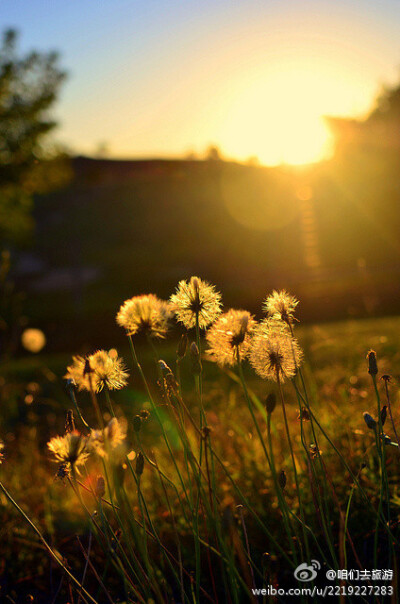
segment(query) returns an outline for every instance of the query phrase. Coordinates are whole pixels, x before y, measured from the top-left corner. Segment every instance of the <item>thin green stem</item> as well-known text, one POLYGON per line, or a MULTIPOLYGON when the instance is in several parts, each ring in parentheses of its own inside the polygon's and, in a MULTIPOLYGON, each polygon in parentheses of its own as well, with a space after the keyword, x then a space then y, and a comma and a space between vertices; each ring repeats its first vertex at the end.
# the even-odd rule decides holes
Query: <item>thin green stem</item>
POLYGON ((16 502, 1 482, 0 483, 0 487, 7 499, 16 509, 19 513, 35 532, 52 558, 58 566, 60 566, 70 579, 81 591, 87 599, 94 604, 98 603, 86 590, 74 576, 66 567, 58 555, 53 550, 44 537, 41 532, 16 502))
POLYGON ((286 516, 288 513, 288 505, 283 495, 278 483, 274 463, 272 459, 272 445, 270 448, 270 455, 268 452, 259 424, 255 416, 252 402, 249 395, 244 375, 240 357, 239 349, 237 348, 236 352, 237 362, 237 366, 240 380, 245 396, 248 407, 255 427, 269 468, 270 468, 274 483, 275 488, 280 505, 285 527, 295 563, 297 564, 298 560, 295 547, 293 541, 293 536, 289 527, 290 522, 286 516))
POLYGON ((90 431, 90 427, 83 417, 79 408, 75 393, 74 388, 71 384, 68 388, 68 393, 73 403, 78 416, 81 421, 85 427, 86 429, 90 431))
MULTIPOLYGON (((303 505, 302 500, 300 493, 300 487, 299 483, 298 476, 292 443, 289 428, 286 412, 286 408, 284 399, 280 377, 279 373, 279 369, 277 369, 276 374, 277 383, 282 407, 283 414, 286 433, 288 441, 289 447, 293 468, 295 480, 297 495, 299 506, 300 515, 303 525, 305 524, 305 518, 303 505)), ((303 527, 303 535, 307 558, 308 562, 310 559, 310 553, 309 548, 308 537, 306 532, 304 526, 303 527)))

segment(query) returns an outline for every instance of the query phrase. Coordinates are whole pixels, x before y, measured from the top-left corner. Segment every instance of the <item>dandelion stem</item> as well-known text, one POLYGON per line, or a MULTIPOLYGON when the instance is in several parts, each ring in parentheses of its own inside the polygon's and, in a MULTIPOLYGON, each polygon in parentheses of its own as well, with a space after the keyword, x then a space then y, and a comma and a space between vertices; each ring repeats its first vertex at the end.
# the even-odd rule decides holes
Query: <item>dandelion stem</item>
POLYGON ((74 405, 74 406, 79 418, 85 427, 86 429, 90 431, 90 427, 83 417, 79 408, 75 393, 72 384, 68 389, 68 393, 74 405))
MULTIPOLYGON (((379 523, 379 518, 383 513, 383 500, 385 490, 386 492, 387 522, 390 528, 390 496, 386 465, 386 445, 384 440, 385 436, 383 430, 381 408, 380 397, 377 385, 375 374, 371 374, 377 402, 378 418, 378 434, 376 428, 374 429, 378 453, 380 461, 381 486, 380 491, 378 514, 374 544, 374 555, 375 567, 377 562, 377 550, 379 531, 378 533, 379 523)), ((390 548, 389 559, 389 565, 392 552, 390 548)))
POLYGON ((385 379, 385 389, 387 401, 388 408, 392 426, 396 439, 399 449, 399 453, 400 451, 400 442, 398 434, 396 428, 392 412, 391 401, 389 393, 388 383, 388 379, 385 379))
POLYGON ((291 456, 295 480, 298 500, 299 506, 300 515, 303 525, 303 536, 306 550, 307 560, 310 560, 310 555, 308 539, 307 534, 304 527, 305 521, 304 511, 302 501, 300 494, 300 489, 295 459, 290 434, 288 422, 286 412, 286 408, 282 388, 279 371, 279 367, 276 370, 276 376, 283 414, 285 427, 286 432, 291 456))
POLYGON ((104 390, 107 403, 110 409, 111 413, 113 417, 117 417, 116 416, 111 399, 109 390, 107 386, 105 386, 104 390))
POLYGON ((272 475, 277 496, 280 503, 281 509, 286 531, 288 535, 290 546, 292 550, 293 557, 297 565, 297 555, 294 547, 292 534, 287 523, 288 521, 284 512, 288 513, 288 506, 286 501, 282 494, 281 490, 278 484, 274 463, 272 458, 273 452, 270 446, 270 456, 268 453, 261 430, 253 409, 253 405, 249 395, 244 375, 238 347, 237 346, 236 352, 238 372, 249 410, 259 438, 264 454, 272 475))
POLYGON ((178 475, 184 492, 187 496, 187 493, 183 479, 180 472, 173 452, 165 431, 165 429, 152 395, 142 368, 139 362, 134 345, 132 337, 129 334, 128 338, 130 345, 132 356, 135 364, 139 372, 141 377, 153 411, 162 431, 163 437, 168 449, 171 458, 178 475))
MULTIPOLYGON (((298 556, 293 541, 293 536, 291 530, 291 522, 289 518, 290 511, 286 500, 279 485, 277 475, 273 450, 271 432, 271 414, 267 414, 267 433, 270 455, 270 467, 273 479, 275 489, 279 501, 286 532, 288 536, 292 551, 295 563, 298 564, 298 556)), ((297 531, 296 536, 297 538, 297 531)))
MULTIPOLYGON (((195 375, 195 383, 199 402, 200 416, 200 430, 207 425, 206 419, 203 407, 202 394, 202 370, 199 375, 195 375)), ((195 566, 196 588, 196 601, 199 602, 199 590, 200 584, 201 564, 199 544, 198 540, 196 540, 195 547, 195 566)), ((198 531, 198 522, 200 501, 201 481, 201 472, 199 472, 198 481, 198 490, 194 518, 195 518, 196 534, 198 531)), ((200 366, 201 364, 201 346, 200 337, 199 316, 199 312, 197 309, 195 316, 196 339, 199 357, 200 366)), ((203 440, 201 434, 200 438, 199 451, 199 464, 201 469, 203 453, 203 440)))

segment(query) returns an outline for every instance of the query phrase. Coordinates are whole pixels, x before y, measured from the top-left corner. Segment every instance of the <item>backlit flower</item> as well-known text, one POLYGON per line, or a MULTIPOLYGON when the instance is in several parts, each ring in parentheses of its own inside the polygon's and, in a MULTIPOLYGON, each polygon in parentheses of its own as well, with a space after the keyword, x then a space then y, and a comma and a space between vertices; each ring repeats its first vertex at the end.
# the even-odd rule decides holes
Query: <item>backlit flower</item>
POLYGON ((171 307, 169 303, 159 298, 153 294, 147 294, 134 297, 125 301, 123 305, 121 306, 116 318, 118 324, 126 329, 128 335, 134 335, 141 332, 153 337, 164 338, 168 330, 168 323, 173 314, 171 307))
POLYGON ((283 327, 279 328, 279 323, 273 319, 268 319, 261 322, 255 329, 250 356, 250 361, 257 374, 264 379, 278 380, 283 381, 294 376, 302 360, 303 354, 296 340, 292 337, 287 328, 283 327))
POLYGON ((99 392, 105 387, 110 390, 122 389, 127 383, 129 374, 126 370, 122 359, 118 355, 116 349, 110 349, 109 351, 101 350, 97 351, 88 357, 74 356, 72 364, 67 367, 67 372, 64 378, 73 380, 79 390, 91 390, 90 381, 94 391, 99 392))
POLYGON ((205 328, 215 321, 215 320, 221 312, 221 294, 215 290, 215 286, 194 276, 188 281, 181 280, 177 286, 176 293, 171 296, 170 300, 178 320, 184 324, 187 329, 192 328, 196 326, 196 317, 198 316, 199 328, 205 328))
POLYGON ((61 437, 59 436, 52 438, 47 444, 48 449, 50 450, 54 457, 54 461, 62 464, 65 470, 68 470, 83 465, 89 456, 88 445, 88 439, 77 431, 73 431, 61 437))
POLYGON ((219 317, 206 333, 206 338, 209 345, 208 353, 211 357, 211 359, 221 366, 228 365, 232 366, 238 361, 238 352, 240 360, 244 359, 249 355, 251 344, 251 334, 256 324, 251 314, 248 311, 231 309, 219 317))
POLYGON ((102 457, 107 456, 107 452, 114 450, 121 446, 124 442, 126 437, 126 423, 122 420, 118 420, 114 416, 103 430, 92 430, 89 439, 90 447, 92 447, 96 453, 102 457))
POLYGON ((299 301, 293 296, 289 294, 284 290, 279 292, 274 290, 272 294, 268 296, 264 303, 263 308, 270 318, 275 316, 289 325, 294 320, 294 313, 299 301))

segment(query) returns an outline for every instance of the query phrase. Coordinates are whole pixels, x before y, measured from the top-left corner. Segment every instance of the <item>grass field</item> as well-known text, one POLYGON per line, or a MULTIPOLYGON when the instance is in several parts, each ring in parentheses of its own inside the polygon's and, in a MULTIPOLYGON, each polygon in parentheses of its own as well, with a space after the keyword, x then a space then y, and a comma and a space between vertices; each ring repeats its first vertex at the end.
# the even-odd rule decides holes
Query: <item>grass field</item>
MULTIPOLYGON (((57 435, 63 435, 66 410, 74 408, 63 379, 71 355, 34 355, 5 360, 0 370, 1 437, 5 444, 0 482, 36 526, 44 541, 21 515, 5 492, 0 492, 1 592, 4 601, 25 602, 29 594, 35 602, 77 602, 94 600, 100 602, 200 602, 293 601, 290 596, 253 596, 251 589, 272 586, 283 589, 327 585, 344 590, 351 582, 326 580, 328 569, 395 569, 398 552, 399 476, 399 453, 391 417, 369 429, 363 418, 363 411, 378 419, 378 405, 387 405, 387 383, 395 426, 399 432, 400 316, 314 325, 294 325, 295 334, 306 356, 300 374, 282 384, 283 408, 276 382, 261 380, 246 362, 241 383, 238 366, 219 368, 203 354, 201 375, 189 352, 180 364, 182 400, 167 369, 163 370, 161 387, 155 384, 160 377, 154 354, 165 361, 176 377, 177 339, 161 341, 153 351, 143 339, 137 342, 137 353, 150 389, 148 393, 128 347, 120 351, 131 374, 126 388, 99 392, 96 398, 106 425, 114 416, 127 419, 127 447, 113 453, 103 432, 105 456, 92 456, 84 465, 60 476, 45 443, 57 435), (318 577, 310 583, 297 582, 293 573, 299 563, 320 562, 318 577), (376 380, 368 372, 367 351, 376 350, 379 371, 376 380), (105 489, 98 494, 98 475, 106 477, 105 489), (384 445, 379 430, 390 436, 391 444, 384 445), (286 409, 290 442, 282 410, 286 409), (378 379, 385 374, 393 376, 390 382, 378 379), (272 397, 276 396, 276 407, 271 411, 272 397)), ((100 427, 90 392, 76 392, 81 413, 90 427, 100 427)), ((366 593, 355 601, 386 601, 383 591, 377 596, 366 593)), ((397 587, 395 581, 368 581, 361 584, 397 587)), ((74 409, 77 431, 89 433, 74 409)), ((297 601, 321 601, 305 595, 297 601)), ((195 330, 190 331, 190 340, 196 339, 195 330)))

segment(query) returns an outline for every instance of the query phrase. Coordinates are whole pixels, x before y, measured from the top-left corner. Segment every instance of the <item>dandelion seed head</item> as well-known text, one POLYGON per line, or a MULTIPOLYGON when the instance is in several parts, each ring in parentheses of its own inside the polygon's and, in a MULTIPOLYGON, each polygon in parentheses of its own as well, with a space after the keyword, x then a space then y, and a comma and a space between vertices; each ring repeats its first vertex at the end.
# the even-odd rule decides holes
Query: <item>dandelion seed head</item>
POLYGON ((199 327, 203 329, 212 324, 221 312, 221 294, 217 292, 214 286, 203 280, 197 277, 191 277, 189 281, 181 280, 179 283, 175 293, 169 298, 178 320, 184 324, 187 330, 196 326, 196 317, 198 315, 199 327))
POLYGON ((134 297, 125 301, 123 305, 121 306, 116 318, 118 324, 122 327, 126 329, 128 335, 134 335, 141 332, 153 337, 162 338, 166 336, 169 325, 169 320, 173 317, 173 312, 170 304, 166 301, 160 299, 153 294, 147 294, 134 297))
POLYGON ((38 353, 42 350, 46 343, 46 338, 44 333, 40 329, 32 328, 28 328, 23 331, 21 338, 21 342, 24 348, 30 352, 34 353, 38 353))
POLYGON ((295 297, 283 290, 279 292, 274 290, 271 295, 267 297, 263 305, 263 309, 269 317, 276 317, 288 324, 292 322, 294 318, 294 313, 299 302, 295 297))
POLYGON ((216 363, 220 366, 232 366, 236 364, 238 353, 241 360, 245 359, 249 354, 251 346, 251 335, 256 323, 249 311, 231 309, 219 317, 206 333, 206 338, 209 345, 207 352, 216 363))
POLYGON ((75 384, 79 390, 90 390, 88 376, 84 374, 85 366, 85 358, 80 356, 72 356, 72 364, 67 367, 67 372, 64 377, 68 381, 67 383, 71 382, 75 384))
POLYGON ((121 444, 126 437, 126 425, 123 421, 113 417, 105 428, 106 435, 111 447, 115 448, 121 444))
POLYGON ((125 422, 114 417, 108 423, 103 430, 92 430, 89 439, 89 446, 101 457, 106 457, 108 451, 116 450, 118 448, 125 442, 127 426, 125 422))
POLYGON ((63 465, 64 470, 67 471, 74 467, 77 467, 83 465, 89 456, 88 443, 88 439, 77 431, 76 430, 63 436, 58 436, 51 439, 46 445, 54 457, 54 461, 63 465))
POLYGON ((67 367, 67 372, 64 377, 68 380, 72 380, 80 390, 86 390, 90 391, 91 385, 94 391, 99 392, 104 388, 111 390, 115 390, 123 388, 127 384, 129 375, 125 368, 123 360, 119 357, 115 348, 109 351, 99 350, 86 358, 79 356, 74 356, 72 364, 67 367))
POLYGON ((127 383, 129 374, 126 370, 122 359, 118 355, 114 348, 110 352, 100 350, 91 355, 89 359, 92 368, 97 382, 98 382, 98 390, 100 390, 104 387, 106 387, 110 390, 115 390, 123 388, 127 383))
POLYGON ((250 354, 250 361, 257 374, 264 379, 283 381, 294 376, 302 361, 303 355, 302 351, 298 344, 297 340, 292 337, 287 328, 280 327, 274 318, 262 321, 255 329, 250 354))

